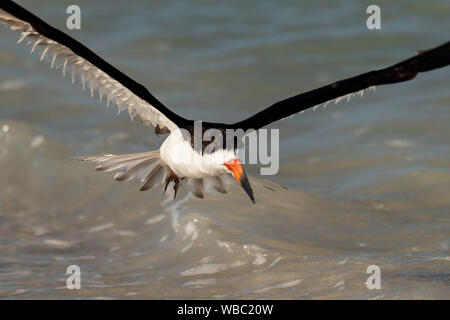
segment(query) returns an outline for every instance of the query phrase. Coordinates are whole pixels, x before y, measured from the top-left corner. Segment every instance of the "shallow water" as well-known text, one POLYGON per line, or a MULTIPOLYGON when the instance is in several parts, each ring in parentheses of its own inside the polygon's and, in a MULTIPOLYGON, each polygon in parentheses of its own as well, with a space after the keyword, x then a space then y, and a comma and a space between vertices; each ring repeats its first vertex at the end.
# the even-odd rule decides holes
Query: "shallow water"
MULTIPOLYGON (((281 172, 269 178, 290 188, 276 193, 256 187, 256 202, 253 206, 241 189, 234 186, 227 195, 213 193, 198 201, 183 192, 175 202, 158 190, 140 193, 136 182, 114 183, 111 175, 97 173, 83 164, 67 161, 69 157, 88 154, 140 152, 157 148, 163 140, 137 121, 130 123, 127 113, 118 116, 61 77, 16 43, 17 34, 0 27, 0 298, 264 298, 287 299, 354 298, 361 299, 450 298, 450 165, 448 143, 450 136, 449 68, 422 75, 410 83, 378 88, 358 97, 299 115, 271 125, 280 129, 281 172), (66 290, 66 267, 75 264, 81 268, 81 290, 66 290), (381 290, 370 290, 365 286, 368 265, 378 265, 381 270, 381 290)), ((247 116, 277 100, 373 68, 382 67, 448 40, 450 5, 444 1, 413 1, 382 4, 382 30, 370 32, 365 25, 367 1, 325 1, 252 4, 242 1, 216 3, 208 2, 135 1, 126 4, 78 1, 83 13, 82 31, 66 31, 150 89, 163 102, 182 115, 205 120, 231 122, 247 116)), ((57 27, 64 28, 65 10, 71 1, 17 1, 57 27)), ((258 166, 248 166, 247 171, 258 174, 258 166)))

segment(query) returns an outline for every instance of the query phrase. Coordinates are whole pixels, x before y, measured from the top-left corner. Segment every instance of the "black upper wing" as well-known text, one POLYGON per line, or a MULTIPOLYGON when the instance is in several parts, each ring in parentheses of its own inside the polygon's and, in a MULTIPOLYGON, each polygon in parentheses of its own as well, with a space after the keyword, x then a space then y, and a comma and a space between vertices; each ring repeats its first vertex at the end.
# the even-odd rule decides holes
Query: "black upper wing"
POLYGON ((335 82, 329 85, 294 96, 276 103, 256 114, 244 120, 231 125, 236 128, 249 129, 258 129, 271 123, 301 111, 323 103, 373 86, 396 83, 411 80, 419 73, 443 67, 450 64, 450 41, 440 46, 420 53, 415 56, 389 67, 379 70, 369 72, 356 76, 335 82))
POLYGON ((72 68, 73 81, 75 74, 81 77, 84 86, 86 81, 91 88, 91 94, 94 89, 99 90, 100 99, 103 95, 119 105, 119 112, 123 105, 127 108, 131 116, 138 115, 146 123, 150 124, 163 131, 166 127, 171 130, 177 127, 183 127, 189 121, 171 111, 157 99, 142 85, 133 80, 104 60, 81 43, 59 30, 54 28, 17 4, 9 0, 0 0, 0 22, 15 30, 23 31, 21 40, 26 39, 33 45, 32 52, 37 47, 43 48, 41 60, 46 56, 52 58, 52 68, 56 59, 60 60, 64 76, 66 67, 72 68))

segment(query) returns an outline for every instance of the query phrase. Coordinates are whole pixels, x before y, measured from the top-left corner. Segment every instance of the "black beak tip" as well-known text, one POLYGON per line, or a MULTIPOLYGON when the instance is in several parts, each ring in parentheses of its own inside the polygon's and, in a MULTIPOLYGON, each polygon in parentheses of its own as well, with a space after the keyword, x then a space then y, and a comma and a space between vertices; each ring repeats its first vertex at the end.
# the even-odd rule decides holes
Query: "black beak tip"
POLYGON ((243 188, 253 203, 255 204, 254 194, 250 184, 247 177, 245 173, 241 176, 240 183, 243 188))
POLYGON ((252 189, 250 187, 250 191, 248 191, 245 187, 244 189, 248 195, 250 199, 253 203, 254 205, 255 203, 255 201, 252 189))

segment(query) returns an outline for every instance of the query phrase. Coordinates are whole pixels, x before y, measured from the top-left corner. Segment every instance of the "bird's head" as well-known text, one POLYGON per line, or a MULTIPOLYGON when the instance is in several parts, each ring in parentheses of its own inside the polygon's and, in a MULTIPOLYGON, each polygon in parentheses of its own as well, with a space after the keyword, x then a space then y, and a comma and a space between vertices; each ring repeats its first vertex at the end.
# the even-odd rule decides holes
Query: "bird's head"
POLYGON ((236 180, 243 188, 250 198, 253 203, 255 203, 253 191, 247 177, 242 165, 242 163, 237 159, 233 159, 229 161, 228 161, 223 164, 227 169, 234 177, 236 180))

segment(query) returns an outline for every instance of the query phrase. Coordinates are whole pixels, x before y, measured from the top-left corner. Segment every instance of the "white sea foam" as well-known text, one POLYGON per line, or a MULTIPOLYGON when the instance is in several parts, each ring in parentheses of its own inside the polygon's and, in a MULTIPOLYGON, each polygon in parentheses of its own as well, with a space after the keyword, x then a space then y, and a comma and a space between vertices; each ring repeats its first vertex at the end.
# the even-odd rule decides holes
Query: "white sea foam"
POLYGON ((112 228, 114 225, 114 223, 110 222, 111 223, 102 224, 104 225, 95 226, 89 229, 89 232, 95 232, 104 231, 104 230, 112 228))
POLYGON ((204 274, 212 274, 216 273, 221 272, 227 269, 229 267, 225 264, 204 264, 193 268, 191 268, 182 272, 181 275, 186 276, 192 276, 204 274))
POLYGON ((164 214, 159 214, 157 215, 156 215, 150 218, 146 221, 146 224, 155 224, 165 219, 166 215, 164 214))
POLYGON ((292 287, 297 285, 303 281, 303 279, 297 279, 288 282, 282 283, 272 286, 265 287, 261 289, 253 291, 255 292, 253 293, 263 293, 273 289, 280 289, 292 287))

